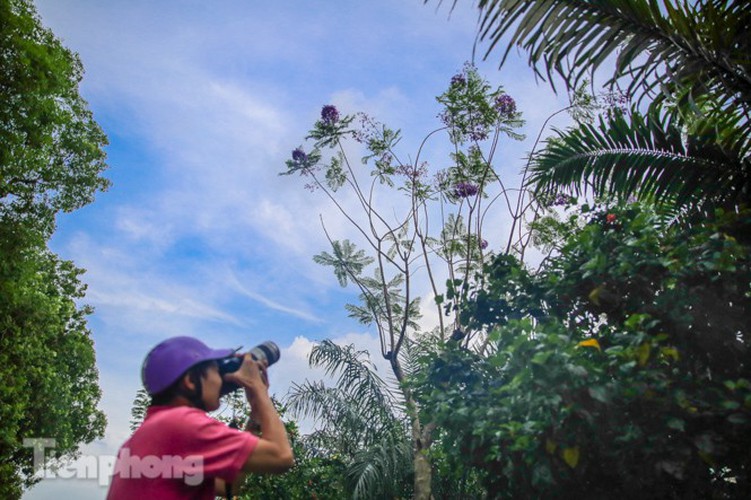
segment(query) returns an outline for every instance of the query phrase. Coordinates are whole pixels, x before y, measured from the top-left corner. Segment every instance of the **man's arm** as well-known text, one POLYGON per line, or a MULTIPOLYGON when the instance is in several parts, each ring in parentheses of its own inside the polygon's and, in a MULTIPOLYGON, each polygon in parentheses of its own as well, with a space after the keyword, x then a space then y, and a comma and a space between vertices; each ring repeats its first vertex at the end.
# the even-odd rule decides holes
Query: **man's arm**
POLYGON ((282 473, 294 466, 294 458, 285 427, 273 404, 266 387, 262 390, 254 393, 247 393, 254 417, 253 419, 260 427, 261 437, 259 441, 243 467, 243 472, 259 472, 282 473))
MULTIPOLYGON (((294 466, 294 457, 283 422, 278 414, 268 393, 268 385, 264 366, 253 359, 250 355, 246 354, 243 363, 238 371, 227 375, 227 379, 237 383, 243 387, 253 415, 253 421, 259 425, 262 436, 244 464, 238 477, 233 481, 232 491, 236 493, 247 474, 251 472, 274 473, 282 473, 294 466)), ((215 484, 215 492, 223 497, 226 493, 226 484, 224 480, 216 479, 215 484)))

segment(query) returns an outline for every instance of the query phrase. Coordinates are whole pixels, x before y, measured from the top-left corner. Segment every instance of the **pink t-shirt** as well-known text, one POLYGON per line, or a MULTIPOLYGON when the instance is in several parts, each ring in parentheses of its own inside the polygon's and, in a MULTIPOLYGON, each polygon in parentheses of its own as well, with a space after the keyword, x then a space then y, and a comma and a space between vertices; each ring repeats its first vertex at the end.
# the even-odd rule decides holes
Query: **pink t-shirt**
POLYGON ((187 406, 155 406, 148 409, 144 422, 120 449, 108 495, 108 500, 134 499, 214 499, 214 479, 218 477, 233 482, 258 443, 258 437, 251 434, 233 429, 210 417, 202 410, 187 406))

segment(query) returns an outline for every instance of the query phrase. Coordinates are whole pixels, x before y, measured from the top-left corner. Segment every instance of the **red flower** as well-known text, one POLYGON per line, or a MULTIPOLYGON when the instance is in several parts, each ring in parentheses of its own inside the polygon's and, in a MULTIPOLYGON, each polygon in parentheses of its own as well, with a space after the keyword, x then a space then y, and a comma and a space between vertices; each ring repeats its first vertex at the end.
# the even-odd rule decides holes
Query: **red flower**
POLYGON ((616 215, 614 214, 607 214, 606 217, 606 222, 611 224, 615 222, 616 220, 616 215))

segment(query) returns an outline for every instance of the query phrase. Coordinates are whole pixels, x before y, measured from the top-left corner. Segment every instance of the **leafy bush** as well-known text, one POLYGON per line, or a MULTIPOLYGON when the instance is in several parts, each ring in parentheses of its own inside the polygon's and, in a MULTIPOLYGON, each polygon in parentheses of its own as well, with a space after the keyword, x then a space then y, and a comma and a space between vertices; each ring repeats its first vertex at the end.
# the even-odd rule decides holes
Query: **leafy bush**
POLYGON ((478 473, 492 498, 574 497, 585 498, 723 498, 748 496, 751 435, 751 372, 748 361, 748 329, 751 300, 749 254, 750 212, 718 213, 713 219, 692 227, 664 226, 657 214, 638 205, 584 207, 555 257, 550 258, 533 274, 511 256, 498 256, 485 270, 481 284, 469 290, 462 320, 465 327, 487 331, 486 341, 472 352, 453 345, 425 360, 429 368, 414 382, 423 410, 439 427, 441 453, 465 461, 478 473))

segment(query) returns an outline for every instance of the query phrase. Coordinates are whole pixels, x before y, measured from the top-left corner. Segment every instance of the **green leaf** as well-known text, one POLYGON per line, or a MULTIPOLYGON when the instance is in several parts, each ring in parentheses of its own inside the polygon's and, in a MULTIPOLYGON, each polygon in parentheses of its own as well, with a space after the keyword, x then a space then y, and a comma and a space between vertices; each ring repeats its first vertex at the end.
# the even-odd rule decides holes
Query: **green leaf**
POLYGON ((601 386, 594 386, 588 388, 588 392, 591 397, 596 400, 606 404, 610 402, 610 399, 608 391, 605 387, 601 386))
POLYGON ((667 422, 667 426, 672 429, 681 431, 685 431, 685 422, 683 419, 675 418, 670 418, 667 422))

